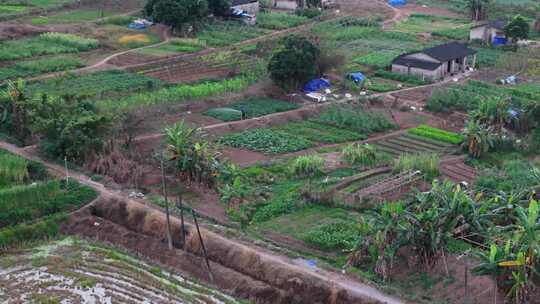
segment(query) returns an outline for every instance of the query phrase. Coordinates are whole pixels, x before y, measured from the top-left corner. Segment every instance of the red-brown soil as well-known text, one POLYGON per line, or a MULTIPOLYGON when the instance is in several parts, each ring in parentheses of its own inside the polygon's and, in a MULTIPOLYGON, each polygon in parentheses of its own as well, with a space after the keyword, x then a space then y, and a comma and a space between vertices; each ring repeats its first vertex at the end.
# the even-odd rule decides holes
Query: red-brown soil
POLYGON ((372 288, 342 278, 338 275, 319 270, 316 272, 293 264, 286 260, 226 239, 204 229, 201 232, 211 265, 214 281, 208 280, 207 269, 199 257, 203 249, 193 226, 186 225, 186 241, 183 247, 184 251, 179 250, 182 246, 180 221, 176 218, 171 218, 171 229, 176 250, 169 251, 164 244, 165 228, 165 218, 164 214, 132 201, 125 201, 112 198, 104 198, 93 205, 74 213, 67 224, 62 227, 63 233, 72 233, 118 244, 147 257, 184 272, 239 297, 245 298, 257 303, 363 303, 401 303, 401 301, 384 296, 372 288))

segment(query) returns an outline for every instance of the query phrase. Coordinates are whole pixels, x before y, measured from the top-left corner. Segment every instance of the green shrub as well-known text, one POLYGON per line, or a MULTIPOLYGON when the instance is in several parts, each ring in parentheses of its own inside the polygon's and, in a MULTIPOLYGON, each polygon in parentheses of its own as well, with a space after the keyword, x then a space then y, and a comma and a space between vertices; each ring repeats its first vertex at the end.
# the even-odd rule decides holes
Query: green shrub
POLYGON ((387 92, 394 91, 399 89, 396 84, 380 83, 372 83, 368 85, 367 84, 367 89, 371 91, 378 92, 387 92))
POLYGON ((355 223, 340 221, 332 223, 324 224, 312 229, 305 234, 302 239, 309 244, 324 250, 344 250, 348 251, 354 249, 357 242, 360 231, 355 223))
POLYGON ((256 223, 260 223, 285 214, 291 213, 305 207, 305 202, 301 199, 300 192, 301 183, 297 181, 289 181, 278 183, 272 186, 272 190, 273 196, 267 203, 257 209, 253 215, 252 222, 256 223))
POLYGON ((393 172, 417 171, 417 170, 422 172, 427 180, 430 180, 438 176, 439 176, 440 156, 434 153, 420 153, 416 154, 402 154, 395 162, 393 168, 393 172))
POLYGON ((474 186, 480 191, 483 191, 487 189, 494 191, 503 191, 509 193, 513 192, 517 193, 521 191, 529 191, 534 187, 540 187, 540 168, 533 166, 530 162, 519 160, 510 160, 504 162, 501 168, 495 168, 484 170, 479 176, 474 186))
POLYGON ((357 165, 369 167, 374 167, 386 163, 390 160, 390 156, 383 152, 377 150, 376 147, 369 144, 362 144, 354 143, 350 144, 343 148, 342 153, 342 158, 348 163, 352 165, 357 165))
POLYGON ((455 133, 446 131, 436 128, 425 125, 420 125, 420 126, 408 130, 409 133, 419 136, 440 141, 457 145, 460 144, 464 141, 464 137, 460 134, 455 133))
POLYGON ((435 89, 426 104, 426 108, 430 111, 437 112, 450 112, 455 110, 458 111, 467 111, 471 110, 476 109, 481 102, 481 98, 476 94, 466 91, 460 89, 462 88, 458 88, 450 87, 452 88, 435 89))
POLYGON ((309 18, 310 19, 320 16, 322 13, 319 9, 315 8, 298 8, 294 11, 297 16, 309 18))
POLYGON ((369 135, 373 133, 386 131, 391 129, 395 129, 396 125, 391 122, 382 114, 378 112, 366 112, 360 108, 358 108, 351 106, 330 106, 322 112, 317 121, 327 124, 369 135))
POLYGON ((306 155, 300 156, 295 158, 292 162, 291 169, 291 173, 296 176, 301 177, 312 177, 321 175, 323 172, 325 161, 321 156, 315 155, 306 155))
POLYGON ((382 78, 387 79, 398 81, 414 85, 425 85, 431 83, 430 81, 426 80, 424 80, 416 76, 412 75, 408 75, 390 72, 390 71, 381 70, 377 70, 374 74, 374 76, 382 78))
POLYGON ((251 129, 238 133, 226 135, 220 139, 220 143, 237 148, 243 148, 258 152, 279 154, 280 153, 284 153, 293 152, 306 149, 313 146, 313 143, 305 139, 292 136, 286 133, 264 128, 257 129, 251 129))

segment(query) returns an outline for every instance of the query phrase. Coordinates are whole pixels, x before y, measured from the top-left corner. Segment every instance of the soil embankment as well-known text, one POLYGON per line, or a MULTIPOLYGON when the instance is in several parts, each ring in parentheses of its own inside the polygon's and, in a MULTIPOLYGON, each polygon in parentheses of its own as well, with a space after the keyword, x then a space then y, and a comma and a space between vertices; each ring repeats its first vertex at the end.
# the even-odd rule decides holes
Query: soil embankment
POLYGON ((123 246, 139 254, 213 285, 235 296, 247 299, 255 303, 289 304, 296 303, 300 304, 329 303, 335 304, 346 303, 401 303, 400 301, 386 296, 371 287, 344 278, 336 274, 320 270, 312 270, 287 262, 286 258, 279 257, 227 239, 204 229, 201 232, 208 254, 214 281, 210 279, 207 268, 202 257, 202 248, 194 226, 186 225, 186 234, 184 247, 181 241, 181 223, 176 217, 171 219, 175 250, 168 250, 165 240, 165 217, 163 213, 133 201, 121 200, 109 197, 100 199, 94 204, 75 213, 62 228, 65 233, 73 233, 123 246))

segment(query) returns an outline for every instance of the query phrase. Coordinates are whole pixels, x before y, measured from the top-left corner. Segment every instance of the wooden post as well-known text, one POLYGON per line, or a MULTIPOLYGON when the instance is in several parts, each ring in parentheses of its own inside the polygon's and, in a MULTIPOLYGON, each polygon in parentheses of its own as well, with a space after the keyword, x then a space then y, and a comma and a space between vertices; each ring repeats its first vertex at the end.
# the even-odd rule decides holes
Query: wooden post
POLYGON ((180 209, 181 227, 181 240, 182 248, 186 247, 185 246, 185 232, 184 213, 182 199, 180 195, 179 195, 177 199, 178 208, 180 209))
POLYGON ((203 253, 206 263, 209 272, 209 276, 212 282, 213 281, 214 281, 213 275, 212 274, 210 265, 206 249, 200 231, 196 215, 194 210, 192 208, 192 213, 194 220, 201 245, 203 253))
POLYGON ((165 202, 166 218, 166 233, 168 244, 169 250, 172 250, 173 248, 171 233, 170 224, 170 220, 169 205, 166 186, 165 178, 164 165, 164 158, 163 153, 162 151, 161 158, 161 166, 162 184, 162 188, 165 202))
POLYGON ((65 156, 64 160, 65 164, 66 180, 66 186, 68 185, 69 181, 69 174, 68 169, 67 156, 65 156))

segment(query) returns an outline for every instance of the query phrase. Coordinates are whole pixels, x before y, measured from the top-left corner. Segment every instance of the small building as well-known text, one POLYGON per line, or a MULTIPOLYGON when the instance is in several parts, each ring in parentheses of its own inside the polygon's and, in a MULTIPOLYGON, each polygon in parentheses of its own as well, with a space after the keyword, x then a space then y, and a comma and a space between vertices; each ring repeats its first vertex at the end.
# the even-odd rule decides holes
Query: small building
POLYGON ((450 75, 454 75, 457 73, 464 72, 469 66, 474 67, 476 63, 476 51, 459 42, 451 42, 445 44, 425 49, 420 52, 413 52, 400 55, 392 61, 392 72, 409 75, 417 76, 423 79, 432 80, 438 80, 450 75))
POLYGON ((470 35, 470 40, 481 40, 485 43, 489 45, 504 45, 508 43, 508 40, 504 31, 504 29, 507 24, 505 21, 499 20, 497 21, 492 21, 487 23, 479 24, 471 28, 470 35))
POLYGON ((243 11, 248 14, 254 16, 258 13, 260 9, 260 5, 258 0, 233 0, 231 4, 231 9, 239 11, 243 11))
POLYGON ((277 9, 290 10, 296 10, 299 6, 298 1, 296 0, 273 0, 273 8, 277 9))

